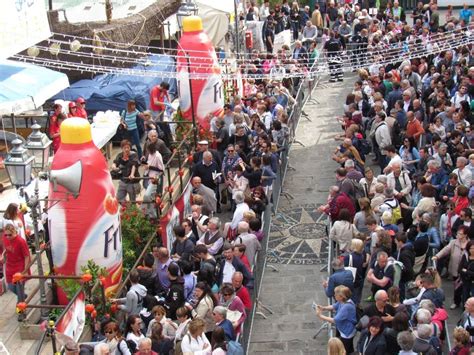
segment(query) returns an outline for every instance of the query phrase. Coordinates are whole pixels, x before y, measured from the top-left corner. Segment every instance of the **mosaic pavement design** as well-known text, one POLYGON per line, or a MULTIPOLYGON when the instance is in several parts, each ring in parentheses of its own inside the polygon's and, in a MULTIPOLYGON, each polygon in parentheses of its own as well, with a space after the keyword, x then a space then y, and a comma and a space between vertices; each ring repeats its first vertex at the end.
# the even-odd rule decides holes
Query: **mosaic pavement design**
POLYGON ((290 208, 280 208, 277 214, 273 217, 269 235, 267 262, 273 263, 303 265, 320 264, 326 262, 327 258, 327 247, 326 228, 327 216, 315 211, 316 205, 312 204, 294 206, 290 208))

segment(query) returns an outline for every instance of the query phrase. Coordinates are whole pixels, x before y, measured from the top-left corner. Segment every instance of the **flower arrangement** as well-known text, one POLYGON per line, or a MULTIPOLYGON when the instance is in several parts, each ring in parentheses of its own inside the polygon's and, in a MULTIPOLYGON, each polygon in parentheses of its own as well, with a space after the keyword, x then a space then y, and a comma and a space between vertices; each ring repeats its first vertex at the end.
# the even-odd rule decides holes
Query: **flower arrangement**
POLYGON ((155 227, 136 204, 130 204, 130 205, 122 207, 121 212, 121 227, 122 239, 123 261, 123 267, 125 275, 132 268, 143 249, 149 237, 155 233, 155 227))

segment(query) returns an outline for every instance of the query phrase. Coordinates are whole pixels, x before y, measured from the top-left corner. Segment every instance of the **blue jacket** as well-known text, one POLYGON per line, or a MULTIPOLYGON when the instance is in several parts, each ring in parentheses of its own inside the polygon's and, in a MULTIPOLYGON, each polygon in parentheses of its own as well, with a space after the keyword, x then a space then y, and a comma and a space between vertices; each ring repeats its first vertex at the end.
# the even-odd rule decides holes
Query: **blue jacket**
POLYGON ((438 230, 436 227, 431 227, 428 231, 429 239, 430 237, 430 242, 429 244, 430 248, 436 249, 439 251, 441 246, 441 242, 438 230))
POLYGON ((356 307, 354 303, 350 300, 345 303, 341 303, 337 302, 332 305, 335 311, 335 315, 334 319, 337 330, 345 335, 345 336, 350 337, 354 335, 356 331, 357 318, 356 315, 356 307))
POLYGON ((225 319, 220 323, 216 325, 224 330, 225 336, 226 341, 233 341, 236 339, 232 323, 227 319, 225 319))
POLYGON ((353 291, 353 276, 351 271, 343 269, 339 269, 341 270, 335 270, 333 274, 329 277, 328 283, 328 287, 325 290, 327 297, 334 297, 334 289, 338 286, 343 285, 347 287, 352 291, 353 291))
POLYGON ((440 169, 439 171, 432 175, 430 183, 436 188, 436 190, 439 192, 443 186, 447 184, 449 179, 447 174, 445 170, 444 169, 440 169))

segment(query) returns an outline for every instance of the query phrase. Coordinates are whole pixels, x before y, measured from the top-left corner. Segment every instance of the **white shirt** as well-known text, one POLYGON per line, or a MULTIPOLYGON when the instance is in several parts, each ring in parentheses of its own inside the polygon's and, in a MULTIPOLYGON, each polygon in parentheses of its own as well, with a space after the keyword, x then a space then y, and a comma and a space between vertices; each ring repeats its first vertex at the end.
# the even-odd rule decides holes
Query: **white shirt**
POLYGON ((458 177, 458 182, 463 185, 469 188, 471 187, 472 173, 470 169, 466 167, 465 167, 461 170, 458 168, 457 168, 452 172, 455 173, 458 177))
POLYGON ((184 354, 189 353, 196 355, 204 355, 209 353, 212 349, 208 339, 207 338, 204 333, 196 338, 192 337, 189 332, 183 337, 181 344, 181 349, 184 354), (208 346, 204 349, 205 344, 208 346))
POLYGON ((236 270, 231 261, 228 261, 226 260, 223 271, 223 283, 231 283, 232 281, 232 277, 236 270))
POLYGON ((248 211, 249 211, 250 208, 249 207, 244 201, 243 203, 237 204, 236 209, 234 212, 230 227, 233 229, 235 229, 238 227, 238 223, 243 220, 243 214, 248 211))

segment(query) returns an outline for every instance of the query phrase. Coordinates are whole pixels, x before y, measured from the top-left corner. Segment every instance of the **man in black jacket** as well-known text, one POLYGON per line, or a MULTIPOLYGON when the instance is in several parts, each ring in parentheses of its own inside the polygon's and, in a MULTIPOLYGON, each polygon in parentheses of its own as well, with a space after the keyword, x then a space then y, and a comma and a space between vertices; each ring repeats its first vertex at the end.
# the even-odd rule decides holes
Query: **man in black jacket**
POLYGON ((179 267, 176 263, 171 263, 168 267, 168 274, 171 284, 168 292, 165 298, 165 305, 167 309, 167 317, 173 320, 177 319, 176 315, 176 311, 179 307, 183 307, 185 302, 184 289, 184 282, 183 278, 179 274, 179 267))
POLYGON ((189 261, 194 249, 194 244, 191 240, 186 237, 186 233, 184 228, 180 225, 173 227, 173 231, 176 237, 176 239, 172 245, 171 254, 172 259, 176 261, 180 260, 184 260, 189 261))
POLYGON ((472 221, 472 210, 469 208, 463 208, 460 213, 460 217, 455 221, 452 227, 452 236, 456 236, 459 227, 463 225, 467 227, 468 231, 468 239, 470 240, 474 240, 474 224, 472 221))
POLYGON ((233 274, 238 271, 242 273, 243 277, 243 284, 248 288, 253 288, 252 282, 253 278, 249 272, 246 266, 241 262, 239 258, 235 257, 233 253, 233 247, 229 243, 225 243, 223 249, 223 257, 220 261, 218 265, 217 278, 217 285, 219 286, 225 283, 231 283, 233 274))
POLYGON ((407 237, 405 233, 401 233, 396 236, 395 242, 396 240, 397 249, 396 260, 402 263, 403 267, 401 276, 399 284, 400 294, 401 300, 403 300, 405 296, 406 283, 414 279, 414 273, 413 268, 415 260, 415 254, 413 246, 411 244, 407 244, 407 237))

